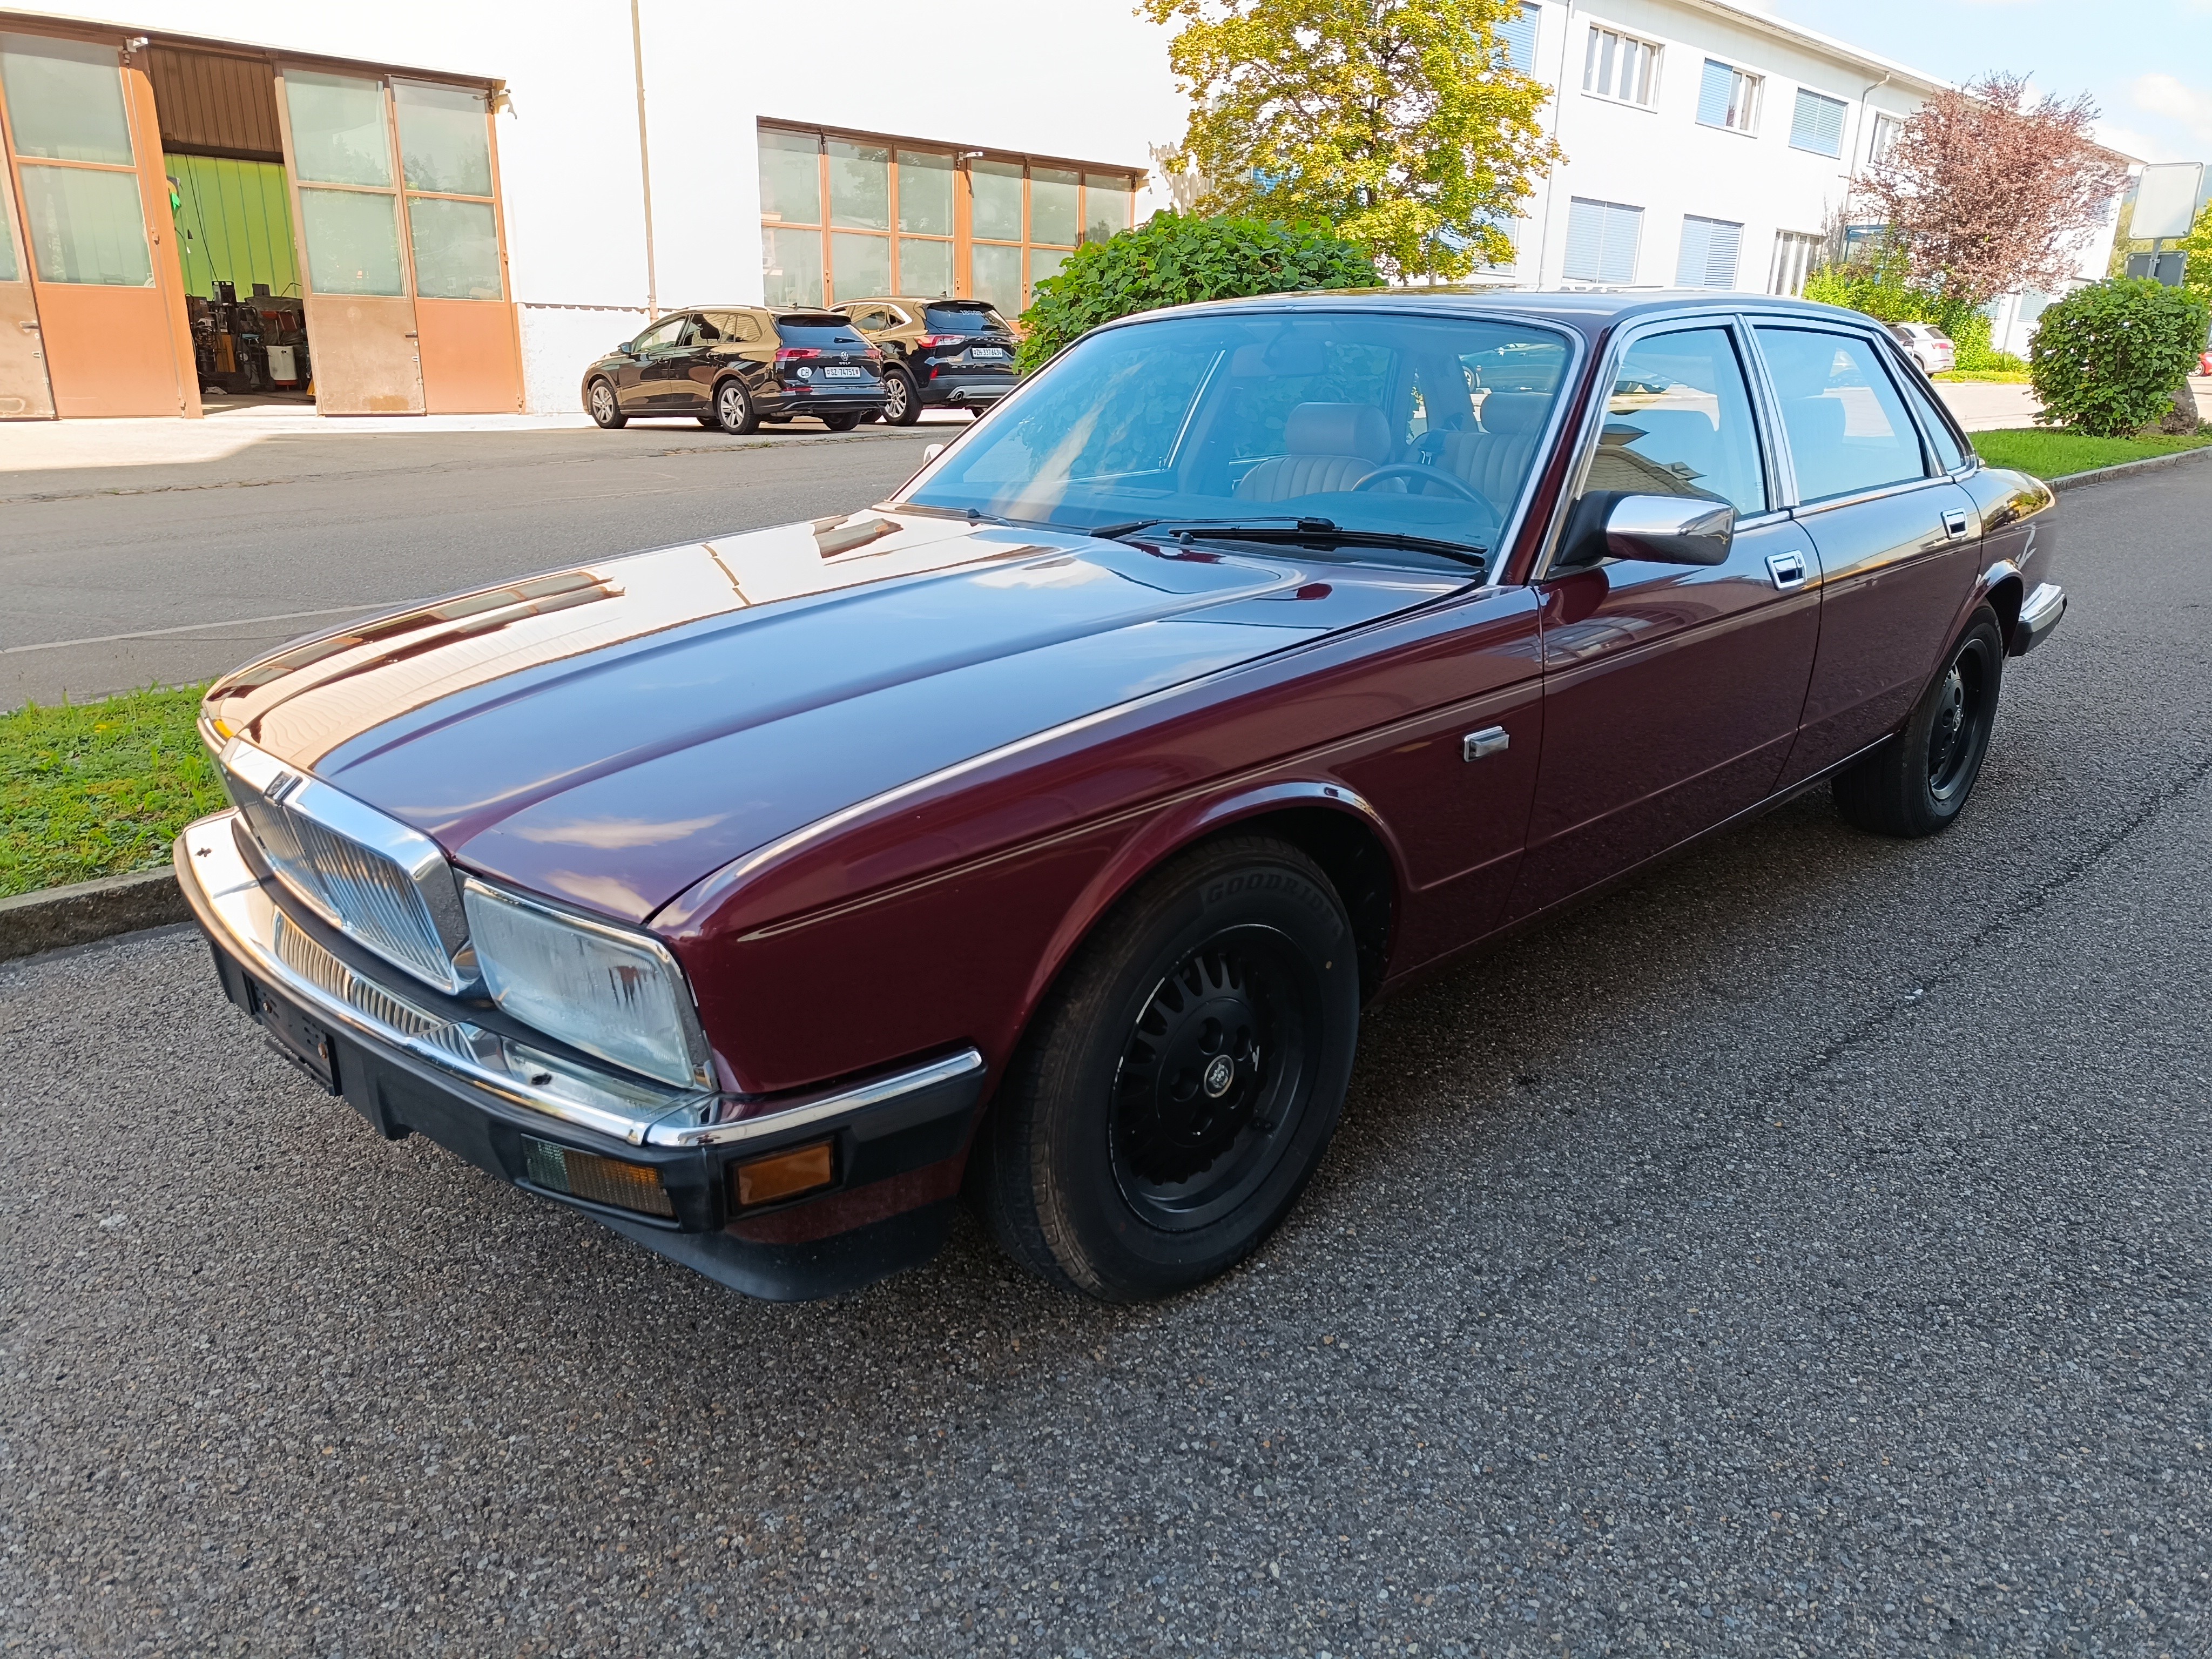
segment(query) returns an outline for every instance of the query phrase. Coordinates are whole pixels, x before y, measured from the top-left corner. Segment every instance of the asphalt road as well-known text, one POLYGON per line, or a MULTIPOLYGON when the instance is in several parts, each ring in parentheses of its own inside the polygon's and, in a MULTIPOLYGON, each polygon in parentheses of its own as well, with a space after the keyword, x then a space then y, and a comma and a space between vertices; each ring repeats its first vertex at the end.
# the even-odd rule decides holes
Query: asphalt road
POLYGON ((200 945, 175 932, 1 970, 0 1644, 38 1655, 111 1654, 1504 1655, 2197 1654, 2212 1650, 2212 574, 2201 538, 2212 471, 2200 465, 2067 497, 2073 610, 2050 645, 2013 669, 1981 792, 1953 832, 1917 845, 1861 837, 1808 798, 1370 1016, 1346 1127, 1301 1209, 1246 1270, 1164 1306, 1109 1311, 1024 1280, 969 1228, 934 1265, 829 1304, 750 1304, 414 1139, 392 1146, 301 1081, 218 996, 200 945))
POLYGON ((865 428, 844 437, 804 427, 733 440, 687 421, 599 429, 392 434, 382 430, 270 435, 216 459, 0 472, 0 708, 92 697, 136 686, 198 683, 300 634, 335 625, 357 612, 611 554, 852 510, 878 499, 914 471, 926 443, 955 435, 959 428, 865 428))

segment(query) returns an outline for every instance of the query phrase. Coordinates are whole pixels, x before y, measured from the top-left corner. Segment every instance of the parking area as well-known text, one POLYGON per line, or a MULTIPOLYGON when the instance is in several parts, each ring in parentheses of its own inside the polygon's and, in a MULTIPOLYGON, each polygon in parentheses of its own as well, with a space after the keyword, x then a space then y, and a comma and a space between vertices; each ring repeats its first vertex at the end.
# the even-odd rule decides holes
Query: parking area
MULTIPOLYGON (((2008 678, 1996 744, 1965 820, 1921 844, 1856 836, 1814 795, 1371 1013, 1344 1131, 1291 1224, 1244 1270, 1170 1304, 1109 1311, 1022 1279, 968 1225, 936 1264, 835 1303, 747 1304, 570 1213, 501 1187, 419 1138, 388 1146, 276 1057, 220 996, 197 938, 177 931, 0 969, 5 1386, 0 1386, 0 1640, 34 1653, 1476 1654, 2203 1651, 2212 1641, 2212 1434, 2203 1380, 2212 1341, 2212 1036, 2203 995, 2212 959, 2212 583, 2198 532, 2212 480, 2196 465, 2067 496, 2066 624, 2008 678)), ((634 523, 670 540, 713 510, 795 517, 865 500, 864 465, 891 482, 924 435, 762 455, 719 497, 711 453, 495 465, 446 477, 356 477, 209 493, 236 524, 240 583, 288 543, 315 491, 380 526, 374 598, 454 584, 501 521, 547 565, 634 523)), ((45 502, 112 550, 146 543, 137 499, 45 502)), ((190 569, 227 570, 222 550, 184 550, 190 569)))

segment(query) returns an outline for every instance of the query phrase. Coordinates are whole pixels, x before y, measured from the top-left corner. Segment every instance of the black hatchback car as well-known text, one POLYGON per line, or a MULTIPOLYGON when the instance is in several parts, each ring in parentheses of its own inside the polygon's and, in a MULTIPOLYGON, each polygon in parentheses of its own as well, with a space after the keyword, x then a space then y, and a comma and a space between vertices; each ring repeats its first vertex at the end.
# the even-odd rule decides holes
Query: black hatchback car
POLYGON ((690 416, 735 435, 755 431, 762 422, 813 416, 835 432, 847 431, 885 408, 881 355, 842 313, 819 310, 784 311, 757 307, 715 307, 672 313, 592 364, 583 379, 583 404, 601 428, 618 428, 633 417, 690 416))
POLYGON ((853 301, 837 307, 884 356, 883 419, 890 425, 911 425, 924 407, 949 406, 980 413, 1015 388, 1017 336, 995 307, 986 300, 896 296, 853 301))

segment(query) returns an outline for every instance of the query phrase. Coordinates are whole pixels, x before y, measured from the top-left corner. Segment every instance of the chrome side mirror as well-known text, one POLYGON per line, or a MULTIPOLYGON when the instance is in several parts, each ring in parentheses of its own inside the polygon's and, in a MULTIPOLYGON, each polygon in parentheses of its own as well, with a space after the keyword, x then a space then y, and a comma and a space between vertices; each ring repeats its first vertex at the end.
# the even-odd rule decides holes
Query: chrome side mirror
POLYGON ((1732 545, 1736 512, 1731 505, 1703 496, 1682 496, 1597 490, 1582 497, 1572 508, 1555 564, 1561 569, 1593 565, 1604 557, 1696 566, 1717 566, 1727 562, 1732 545))

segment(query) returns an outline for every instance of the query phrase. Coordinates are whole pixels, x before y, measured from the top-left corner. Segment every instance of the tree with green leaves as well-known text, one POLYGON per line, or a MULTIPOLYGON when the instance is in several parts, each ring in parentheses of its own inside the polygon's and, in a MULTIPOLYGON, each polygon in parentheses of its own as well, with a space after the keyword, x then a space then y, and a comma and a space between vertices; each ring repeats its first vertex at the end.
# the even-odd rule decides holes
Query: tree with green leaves
POLYGON ((1498 26, 1517 14, 1521 0, 1141 0, 1141 12, 1162 25, 1182 24, 1170 47, 1170 62, 1192 105, 1187 132, 1170 168, 1194 170, 1208 181, 1200 211, 1328 226, 1365 251, 1386 273, 1399 278, 1456 278, 1514 257, 1504 223, 1519 214, 1547 169, 1563 159, 1540 120, 1548 88, 1511 66, 1498 26))
POLYGON ((2195 220, 2189 234, 2176 246, 2186 256, 2183 286, 2199 299, 2212 301, 2212 204, 2208 204, 2195 220))

